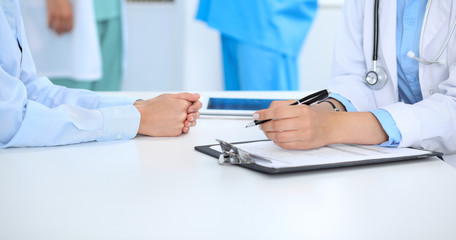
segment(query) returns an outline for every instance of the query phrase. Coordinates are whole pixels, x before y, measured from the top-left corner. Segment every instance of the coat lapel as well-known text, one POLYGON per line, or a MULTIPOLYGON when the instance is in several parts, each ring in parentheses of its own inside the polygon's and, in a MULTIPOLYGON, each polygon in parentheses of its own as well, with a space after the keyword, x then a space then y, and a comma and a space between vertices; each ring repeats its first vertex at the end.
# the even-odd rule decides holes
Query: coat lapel
POLYGON ((426 49, 432 41, 438 34, 443 27, 448 26, 444 23, 446 23, 450 17, 451 11, 451 0, 435 0, 430 4, 429 11, 427 20, 424 24, 425 24, 424 30, 423 43, 423 54, 425 58, 431 58, 435 56, 426 56, 425 52, 426 49))

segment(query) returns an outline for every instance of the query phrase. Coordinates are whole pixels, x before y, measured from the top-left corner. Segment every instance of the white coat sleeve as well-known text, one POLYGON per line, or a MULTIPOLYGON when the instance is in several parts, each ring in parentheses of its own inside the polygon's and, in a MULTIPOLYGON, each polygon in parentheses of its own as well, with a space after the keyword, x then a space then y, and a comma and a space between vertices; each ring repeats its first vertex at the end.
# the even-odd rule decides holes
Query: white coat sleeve
MULTIPOLYGON (((445 154, 456 154, 456 64, 450 67, 450 77, 439 85, 439 93, 436 93, 413 105, 407 104, 400 102, 382 108, 389 112, 393 118, 398 128, 401 133, 402 137, 399 147, 421 147, 428 150, 432 150, 441 152, 445 154)), ((426 79, 421 80, 426 82, 426 79)))

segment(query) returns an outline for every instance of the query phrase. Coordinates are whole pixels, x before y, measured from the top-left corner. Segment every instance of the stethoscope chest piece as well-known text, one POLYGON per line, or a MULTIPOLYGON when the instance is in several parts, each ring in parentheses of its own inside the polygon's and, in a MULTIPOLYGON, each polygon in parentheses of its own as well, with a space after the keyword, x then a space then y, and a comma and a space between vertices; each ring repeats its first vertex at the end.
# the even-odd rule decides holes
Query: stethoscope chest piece
POLYGON ((366 75, 365 79, 366 83, 370 88, 374 90, 378 90, 384 87, 385 86, 388 79, 388 76, 385 69, 381 67, 375 67, 375 70, 369 71, 366 75))

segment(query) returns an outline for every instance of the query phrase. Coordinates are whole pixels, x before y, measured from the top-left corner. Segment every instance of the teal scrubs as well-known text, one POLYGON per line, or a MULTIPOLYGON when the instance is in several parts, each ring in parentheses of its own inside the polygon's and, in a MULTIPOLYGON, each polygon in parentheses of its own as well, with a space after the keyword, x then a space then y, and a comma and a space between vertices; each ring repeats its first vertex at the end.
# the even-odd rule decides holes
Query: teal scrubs
POLYGON ((298 90, 298 83, 297 58, 304 40, 315 16, 317 8, 317 0, 288 0, 284 1, 278 0, 200 0, 197 18, 206 22, 211 27, 220 31, 221 35, 225 84, 225 90, 298 90))
POLYGON ((98 35, 99 38, 102 64, 102 78, 92 82, 81 81, 65 78, 55 78, 51 79, 53 83, 72 88, 86 89, 96 91, 118 91, 121 89, 122 81, 123 46, 122 25, 122 5, 121 0, 94 0, 95 18, 96 18, 98 35))

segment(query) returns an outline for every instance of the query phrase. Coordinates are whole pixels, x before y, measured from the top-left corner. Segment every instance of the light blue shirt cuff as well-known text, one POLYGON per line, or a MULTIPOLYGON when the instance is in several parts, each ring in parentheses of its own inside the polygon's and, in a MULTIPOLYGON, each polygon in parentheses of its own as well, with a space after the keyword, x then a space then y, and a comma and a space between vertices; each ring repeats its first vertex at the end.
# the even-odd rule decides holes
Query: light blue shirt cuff
POLYGON ((345 108, 347 112, 357 112, 357 110, 351 102, 351 101, 347 99, 341 95, 336 93, 330 93, 329 98, 332 98, 340 102, 345 108))
POLYGON ((102 96, 99 104, 98 108, 104 108, 117 106, 132 105, 134 104, 137 99, 133 98, 123 97, 116 97, 106 96, 102 96))
POLYGON ((103 130, 101 136, 96 140, 101 141, 127 139, 132 138, 136 136, 139 128, 140 118, 141 117, 139 111, 132 105, 125 105, 127 106, 122 106, 103 108, 97 109, 102 113, 103 119, 103 130))
POLYGON ((387 147, 397 147, 399 144, 402 138, 401 134, 394 120, 388 111, 387 111, 383 109, 377 109, 369 112, 373 113, 380 123, 382 127, 388 136, 389 137, 388 141, 384 142, 385 143, 380 144, 380 146, 387 147))

